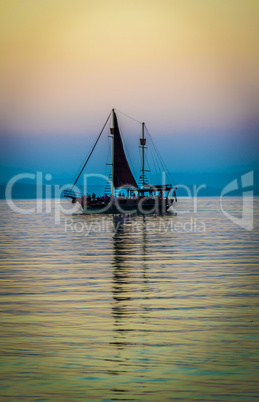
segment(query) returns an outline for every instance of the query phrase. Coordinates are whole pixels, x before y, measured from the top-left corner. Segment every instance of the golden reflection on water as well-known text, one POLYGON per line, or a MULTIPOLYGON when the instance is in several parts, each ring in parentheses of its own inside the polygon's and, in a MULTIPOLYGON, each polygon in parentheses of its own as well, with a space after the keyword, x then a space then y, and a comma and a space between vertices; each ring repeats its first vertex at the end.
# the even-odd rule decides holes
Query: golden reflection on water
MULTIPOLYGON (((258 289, 257 285, 258 271, 258 226, 250 232, 238 227, 219 212, 218 200, 208 198, 199 200, 198 220, 206 223, 206 232, 185 232, 162 230, 172 218, 175 223, 188 221, 189 215, 154 217, 85 216, 80 215, 70 216, 74 224, 93 225, 87 236, 85 230, 65 230, 65 215, 60 226, 54 224, 53 214, 33 215, 19 215, 12 213, 5 204, 1 203, 1 354, 1 393, 3 400, 55 400, 114 400, 153 401, 180 400, 184 401, 255 400, 258 393, 256 369, 258 365, 258 289), (105 231, 103 218, 110 229, 105 231), (154 224, 154 230, 148 230, 149 224, 154 224)), ((230 199, 229 209, 237 210, 241 207, 239 199, 230 199)), ((258 201, 255 214, 258 219, 258 201)))

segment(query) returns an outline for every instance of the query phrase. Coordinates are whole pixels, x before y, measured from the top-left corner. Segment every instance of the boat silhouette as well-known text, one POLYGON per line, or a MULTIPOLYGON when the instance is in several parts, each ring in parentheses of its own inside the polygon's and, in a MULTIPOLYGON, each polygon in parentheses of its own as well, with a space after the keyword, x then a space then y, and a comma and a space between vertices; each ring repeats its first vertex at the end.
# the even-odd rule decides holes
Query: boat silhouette
MULTIPOLYGON (((125 152, 115 109, 112 109, 98 137, 74 183, 70 189, 64 191, 64 196, 72 199, 73 204, 77 202, 82 206, 83 212, 88 214, 99 213, 121 214, 136 213, 144 214, 166 213, 177 199, 175 190, 178 188, 171 183, 166 183, 164 179, 162 183, 154 185, 148 182, 146 174, 147 170, 145 164, 145 151, 146 147, 145 128, 145 123, 141 123, 142 127, 142 134, 140 140, 140 147, 142 156, 141 171, 138 185, 135 179, 128 162, 125 152), (110 194, 102 196, 91 195, 80 191, 76 187, 77 183, 94 151, 99 140, 110 118, 111 117, 110 136, 112 140, 112 158, 111 165, 112 171, 107 181, 111 188, 110 194)), ((165 179, 165 171, 163 177, 165 179)))

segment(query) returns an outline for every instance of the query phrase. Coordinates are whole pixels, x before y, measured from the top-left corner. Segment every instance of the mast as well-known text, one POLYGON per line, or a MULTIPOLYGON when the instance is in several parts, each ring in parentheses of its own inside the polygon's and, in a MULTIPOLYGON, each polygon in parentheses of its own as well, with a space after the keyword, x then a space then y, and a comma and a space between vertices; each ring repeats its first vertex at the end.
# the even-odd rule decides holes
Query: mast
POLYGON ((144 190, 145 179, 145 175, 144 177, 145 172, 144 157, 144 153, 145 149, 146 139, 144 137, 144 130, 145 124, 143 121, 142 126, 142 138, 140 139, 140 143, 142 150, 142 170, 141 168, 142 172, 142 187, 144 190))
POLYGON ((111 185, 112 189, 111 194, 114 195, 114 141, 115 143, 114 138, 114 119, 115 121, 114 114, 114 109, 112 109, 112 126, 111 130, 112 138, 112 181, 111 185))

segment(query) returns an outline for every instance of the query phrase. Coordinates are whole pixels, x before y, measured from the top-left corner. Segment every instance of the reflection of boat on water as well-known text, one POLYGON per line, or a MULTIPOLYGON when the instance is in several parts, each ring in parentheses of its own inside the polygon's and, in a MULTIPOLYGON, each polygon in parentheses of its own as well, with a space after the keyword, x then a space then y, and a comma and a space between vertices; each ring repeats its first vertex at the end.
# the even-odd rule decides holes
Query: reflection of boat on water
POLYGON ((113 258, 112 295, 113 299, 112 308, 112 313, 114 320, 114 339, 111 343, 119 349, 123 349, 132 342, 132 338, 136 330, 134 324, 137 316, 140 323, 146 320, 146 310, 143 304, 143 300, 148 300, 149 288, 149 283, 147 279, 147 274, 148 268, 146 260, 146 235, 144 217, 137 216, 115 215, 113 217, 114 230, 113 241, 113 258), (137 233, 133 230, 136 219, 140 229, 137 233))
POLYGON ((132 244, 128 235, 125 240, 127 217, 122 215, 114 215, 113 219, 114 229, 115 232, 113 236, 113 251, 114 255, 113 264, 114 268, 113 275, 113 297, 116 302, 120 302, 126 300, 130 300, 130 298, 124 293, 125 287, 129 283, 130 279, 130 265, 129 261, 127 257, 130 253, 132 248, 132 244))
MULTIPOLYGON (((146 173, 148 172, 145 165, 145 151, 146 147, 145 128, 145 124, 142 122, 142 135, 140 139, 140 147, 142 156, 141 171, 138 185, 132 172, 125 154, 123 143, 119 128, 117 116, 114 109, 113 109, 95 143, 88 157, 74 183, 71 189, 64 192, 65 197, 71 198, 73 203, 79 202, 83 209, 84 213, 139 213, 144 214, 165 213, 172 204, 177 200, 175 191, 176 187, 171 183, 166 183, 165 177, 165 170, 161 170, 161 183, 153 185, 148 182, 146 173), (111 125, 109 138, 110 136, 112 140, 112 151, 111 172, 108 181, 111 187, 110 194, 102 197, 98 197, 94 194, 91 196, 80 190, 77 185, 78 180, 85 168, 105 128, 111 115, 111 125)), ((162 167, 165 167, 158 152, 155 148, 162 167)))

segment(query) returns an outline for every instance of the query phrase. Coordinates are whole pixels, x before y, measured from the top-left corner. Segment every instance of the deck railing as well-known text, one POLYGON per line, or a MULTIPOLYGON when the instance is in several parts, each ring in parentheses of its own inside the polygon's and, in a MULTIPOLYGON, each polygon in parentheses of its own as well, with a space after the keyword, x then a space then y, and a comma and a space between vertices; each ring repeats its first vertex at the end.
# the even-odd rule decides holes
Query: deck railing
POLYGON ((72 190, 64 190, 64 197, 73 198, 81 198, 82 196, 82 194, 78 192, 76 192, 72 190))

